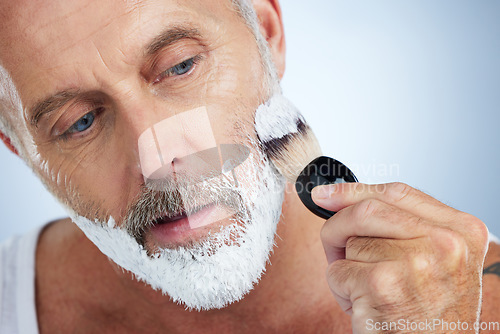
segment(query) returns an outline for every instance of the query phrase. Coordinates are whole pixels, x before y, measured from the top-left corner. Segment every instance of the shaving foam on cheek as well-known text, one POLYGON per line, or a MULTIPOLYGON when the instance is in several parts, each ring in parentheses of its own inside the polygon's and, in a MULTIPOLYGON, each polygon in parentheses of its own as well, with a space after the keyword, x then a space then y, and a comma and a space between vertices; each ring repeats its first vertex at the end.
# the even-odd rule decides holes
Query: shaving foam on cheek
POLYGON ((260 106, 256 111, 255 118, 255 128, 260 140, 263 142, 282 138, 287 135, 299 132, 298 125, 305 123, 304 119, 297 108, 286 98, 280 94, 274 96, 268 101, 260 106))

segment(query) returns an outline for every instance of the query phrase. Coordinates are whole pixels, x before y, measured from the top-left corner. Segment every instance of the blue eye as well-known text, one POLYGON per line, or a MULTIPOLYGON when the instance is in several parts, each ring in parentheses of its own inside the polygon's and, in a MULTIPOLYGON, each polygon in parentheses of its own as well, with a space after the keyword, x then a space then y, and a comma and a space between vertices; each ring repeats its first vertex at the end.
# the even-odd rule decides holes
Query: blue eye
POLYGON ((178 64, 171 68, 166 71, 165 76, 181 75, 185 74, 190 71, 193 67, 194 63, 195 63, 194 58, 193 58, 186 60, 179 64, 178 64))
POLYGON ((155 82, 159 82, 163 79, 165 78, 177 76, 181 76, 189 72, 194 66, 197 62, 200 56, 197 56, 184 61, 183 62, 172 67, 161 74, 155 81, 155 82))
POLYGON ((190 71, 194 64, 195 63, 194 58, 191 58, 173 67, 169 70, 170 73, 174 75, 182 75, 190 71))
POLYGON ((81 118, 68 129, 67 133, 75 133, 82 132, 88 129, 93 123, 95 119, 95 112, 93 111, 88 113, 81 118))
POLYGON ((158 75, 158 77, 152 82, 156 84, 160 82, 165 79, 172 77, 181 77, 187 74, 194 69, 198 62, 203 59, 203 55, 196 55, 196 56, 186 60, 170 68, 158 75))

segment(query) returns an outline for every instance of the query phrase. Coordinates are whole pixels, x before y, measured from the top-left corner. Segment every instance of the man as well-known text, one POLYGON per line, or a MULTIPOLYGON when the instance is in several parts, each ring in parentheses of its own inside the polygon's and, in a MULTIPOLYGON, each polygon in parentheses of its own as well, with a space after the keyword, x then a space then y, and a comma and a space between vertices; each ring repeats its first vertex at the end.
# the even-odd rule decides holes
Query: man
POLYGON ((181 1, 51 1, 42 3, 30 0, 14 2, 1 1, 0 58, 2 66, 2 139, 9 148, 27 162, 55 196, 67 207, 71 218, 49 224, 37 236, 12 241, 3 247, 1 330, 11 333, 39 332, 44 333, 176 333, 180 332, 229 333, 280 332, 315 333, 415 332, 415 328, 400 325, 435 320, 469 326, 449 329, 424 327, 421 332, 476 332, 472 326, 478 321, 497 321, 498 276, 486 274, 493 271, 500 258, 498 247, 491 243, 486 261, 488 234, 483 223, 404 184, 374 185, 353 184, 319 187, 312 193, 316 204, 338 213, 326 222, 307 211, 293 190, 276 171, 259 142, 263 132, 255 125, 255 113, 264 110, 264 118, 277 115, 288 104, 280 97, 278 83, 284 72, 285 44, 280 10, 277 0, 255 0, 252 7, 245 0, 181 1), (230 149, 222 169, 213 168, 208 153, 214 146, 223 157, 223 146, 230 149), (37 248, 34 263, 15 261, 31 248, 37 248), (375 324, 399 323, 399 328, 375 328, 375 324), (26 291, 34 288, 33 300, 26 300, 26 291))

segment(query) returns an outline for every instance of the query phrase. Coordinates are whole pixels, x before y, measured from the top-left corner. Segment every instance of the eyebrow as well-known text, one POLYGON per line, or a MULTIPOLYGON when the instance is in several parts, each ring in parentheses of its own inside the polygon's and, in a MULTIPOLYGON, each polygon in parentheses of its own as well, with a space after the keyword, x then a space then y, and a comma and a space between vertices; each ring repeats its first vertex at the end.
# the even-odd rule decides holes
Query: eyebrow
POLYGON ((54 111, 62 107, 70 101, 75 98, 80 94, 79 90, 72 89, 68 90, 64 90, 52 95, 49 97, 35 104, 30 110, 29 116, 31 115, 30 121, 31 125, 37 127, 41 117, 54 111))
POLYGON ((191 28, 183 26, 175 26, 169 28, 165 30, 152 40, 149 44, 146 49, 146 55, 150 56, 154 54, 161 49, 173 44, 178 41, 182 39, 198 39, 202 36, 199 30, 195 28, 191 28))
MULTIPOLYGON (((166 29, 159 34, 150 41, 145 48, 145 56, 152 56, 160 50, 173 44, 182 39, 199 39, 201 36, 199 29, 178 25, 166 29)), ((49 114, 62 107, 73 99, 81 95, 80 90, 74 89, 68 89, 56 93, 36 103, 33 107, 29 109, 30 122, 33 126, 38 127, 39 122, 42 117, 49 114)))

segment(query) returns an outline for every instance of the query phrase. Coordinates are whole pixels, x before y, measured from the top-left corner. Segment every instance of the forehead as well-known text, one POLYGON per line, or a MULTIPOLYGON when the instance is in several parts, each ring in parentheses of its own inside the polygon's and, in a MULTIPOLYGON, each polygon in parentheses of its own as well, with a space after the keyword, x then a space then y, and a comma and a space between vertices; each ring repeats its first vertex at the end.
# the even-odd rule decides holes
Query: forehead
POLYGON ((40 98, 42 93, 40 87, 54 91, 70 87, 78 88, 82 75, 90 75, 103 72, 118 73, 127 71, 127 66, 134 66, 146 43, 168 25, 194 25, 200 28, 236 20, 236 16, 230 8, 230 1, 210 0, 154 0, 148 1, 126 0, 82 0, 78 1, 56 0, 24 0, 20 1, 0 0, 0 37, 0 59, 11 75, 25 105, 40 98), (86 69, 86 74, 82 73, 81 69, 86 69))

